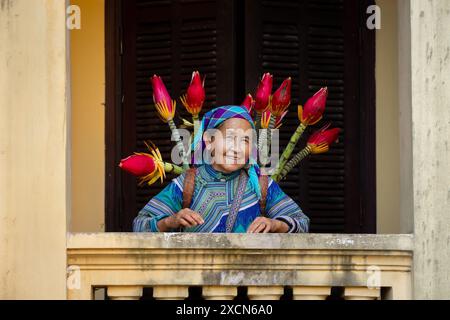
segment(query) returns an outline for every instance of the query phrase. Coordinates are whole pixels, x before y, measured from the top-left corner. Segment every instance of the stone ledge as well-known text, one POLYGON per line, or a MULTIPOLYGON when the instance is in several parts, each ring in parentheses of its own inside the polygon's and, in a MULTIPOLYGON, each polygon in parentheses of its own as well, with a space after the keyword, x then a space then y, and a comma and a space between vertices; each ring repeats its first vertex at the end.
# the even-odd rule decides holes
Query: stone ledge
POLYGON ((413 251, 413 235, 408 234, 388 235, 344 234, 239 234, 185 233, 69 233, 67 239, 67 249, 90 249, 94 248, 105 249, 109 248, 114 249, 184 249, 292 249, 321 250, 352 250, 413 251))
MULTIPOLYGON (((362 290, 374 285, 390 293, 382 297, 380 289, 376 291, 377 298, 411 299, 411 271, 413 259, 412 235, 276 234, 138 233, 68 234, 67 264, 78 273, 80 288, 67 290, 69 299, 92 299, 92 288, 99 287, 111 288, 114 298, 133 298, 143 287, 151 287, 158 292, 162 288, 172 288, 178 298, 185 298, 186 289, 190 286, 223 287, 211 296, 223 296, 224 290, 234 286, 247 286, 250 290, 249 298, 257 298, 254 293, 265 287, 273 294, 262 294, 265 298, 278 299, 280 286, 292 286, 297 292, 306 291, 306 295, 297 294, 295 298, 318 297, 316 288, 348 287, 356 289, 349 293, 349 298, 374 298, 372 293, 362 290)), ((156 298, 173 297, 173 293, 167 292, 156 298)))

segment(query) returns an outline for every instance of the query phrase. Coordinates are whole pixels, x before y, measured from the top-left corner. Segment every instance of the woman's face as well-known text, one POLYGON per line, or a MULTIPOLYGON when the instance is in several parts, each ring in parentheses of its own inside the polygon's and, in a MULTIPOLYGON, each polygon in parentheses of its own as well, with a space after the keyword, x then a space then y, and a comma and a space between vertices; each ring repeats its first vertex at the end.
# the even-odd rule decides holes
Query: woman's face
POLYGON ((213 134, 209 134, 209 131, 206 132, 205 142, 206 146, 212 157, 211 165, 217 170, 226 173, 230 173, 244 167, 248 160, 251 151, 253 131, 251 125, 247 120, 238 118, 233 118, 225 121, 219 126, 218 130, 214 130, 213 134))

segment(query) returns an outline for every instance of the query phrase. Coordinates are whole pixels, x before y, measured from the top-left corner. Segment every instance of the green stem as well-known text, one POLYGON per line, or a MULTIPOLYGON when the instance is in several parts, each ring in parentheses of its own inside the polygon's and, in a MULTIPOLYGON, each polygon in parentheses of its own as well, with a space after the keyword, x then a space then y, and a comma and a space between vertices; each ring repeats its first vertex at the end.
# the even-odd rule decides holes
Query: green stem
MULTIPOLYGON (((262 114, 257 112, 256 115, 256 124, 255 126, 256 130, 258 136, 259 134, 259 129, 261 129, 261 122, 262 114)), ((259 136, 258 137, 259 139, 259 136)))
POLYGON ((307 145, 303 150, 296 154, 285 166, 282 170, 279 175, 275 175, 271 178, 276 182, 280 181, 285 178, 290 171, 295 167, 307 156, 311 153, 311 148, 307 145))
POLYGON ((306 128, 306 126, 301 123, 300 124, 292 136, 288 144, 282 154, 280 158, 280 160, 276 168, 274 175, 277 176, 282 171, 293 151, 299 140, 306 128))
POLYGON ((271 114, 268 128, 267 137, 267 149, 270 150, 271 148, 271 138, 272 140, 271 134, 271 130, 274 129, 276 121, 276 116, 275 116, 272 114, 271 114))
MULTIPOLYGON (((261 132, 260 134, 261 125, 262 113, 256 112, 256 124, 255 122, 256 137, 258 144, 258 150, 260 150, 260 146, 261 132)), ((258 158, 258 161, 261 166, 261 160, 262 159, 258 158)))
POLYGON ((168 123, 177 146, 179 150, 179 153, 181 157, 183 163, 183 167, 184 169, 188 169, 189 167, 188 160, 187 162, 186 155, 183 144, 181 140, 180 135, 176 126, 173 120, 169 120, 168 123))
POLYGON ((194 138, 198 130, 199 124, 198 126, 199 115, 197 114, 198 115, 194 115, 192 116, 194 127, 193 136, 194 138))
POLYGON ((270 141, 268 138, 268 133, 269 129, 263 129, 260 134, 258 141, 258 150, 261 157, 260 158, 260 162, 262 167, 265 167, 268 163, 268 155, 269 151, 270 141))
POLYGON ((164 169, 166 173, 167 173, 181 174, 186 170, 181 167, 173 164, 172 163, 164 162, 164 169))

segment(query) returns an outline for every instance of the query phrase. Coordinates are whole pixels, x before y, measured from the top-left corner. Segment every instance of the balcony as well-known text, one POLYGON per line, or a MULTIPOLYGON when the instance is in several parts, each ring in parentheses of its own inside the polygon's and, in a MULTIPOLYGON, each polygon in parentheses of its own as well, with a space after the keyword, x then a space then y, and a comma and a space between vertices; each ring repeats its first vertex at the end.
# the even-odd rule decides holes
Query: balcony
POLYGON ((200 287, 203 299, 235 300, 239 288, 245 288, 246 298, 253 300, 278 300, 288 291, 293 300, 324 299, 335 296, 340 299, 412 299, 412 289, 413 235, 341 235, 319 234, 208 234, 176 233, 96 233, 92 234, 69 234, 67 246, 68 254, 68 299, 94 299, 94 289, 105 288, 108 299, 141 299, 144 288, 152 288, 152 297, 156 299, 186 299, 189 295, 189 287, 200 287))

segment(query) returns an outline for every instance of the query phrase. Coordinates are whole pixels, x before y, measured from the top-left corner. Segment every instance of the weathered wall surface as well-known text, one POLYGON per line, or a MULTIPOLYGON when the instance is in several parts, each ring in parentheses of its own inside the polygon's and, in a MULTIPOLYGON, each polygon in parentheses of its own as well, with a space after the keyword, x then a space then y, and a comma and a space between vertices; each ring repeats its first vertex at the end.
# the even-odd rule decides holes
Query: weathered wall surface
POLYGON ((66 219, 68 208, 67 199, 68 155, 67 134, 68 110, 67 105, 65 1, 57 0, 0 0, 0 227, 0 299, 64 299, 66 295, 66 219))
POLYGON ((412 127, 413 177, 415 253, 415 273, 415 299, 450 299, 450 151, 450 0, 411 0, 411 45, 412 127))

